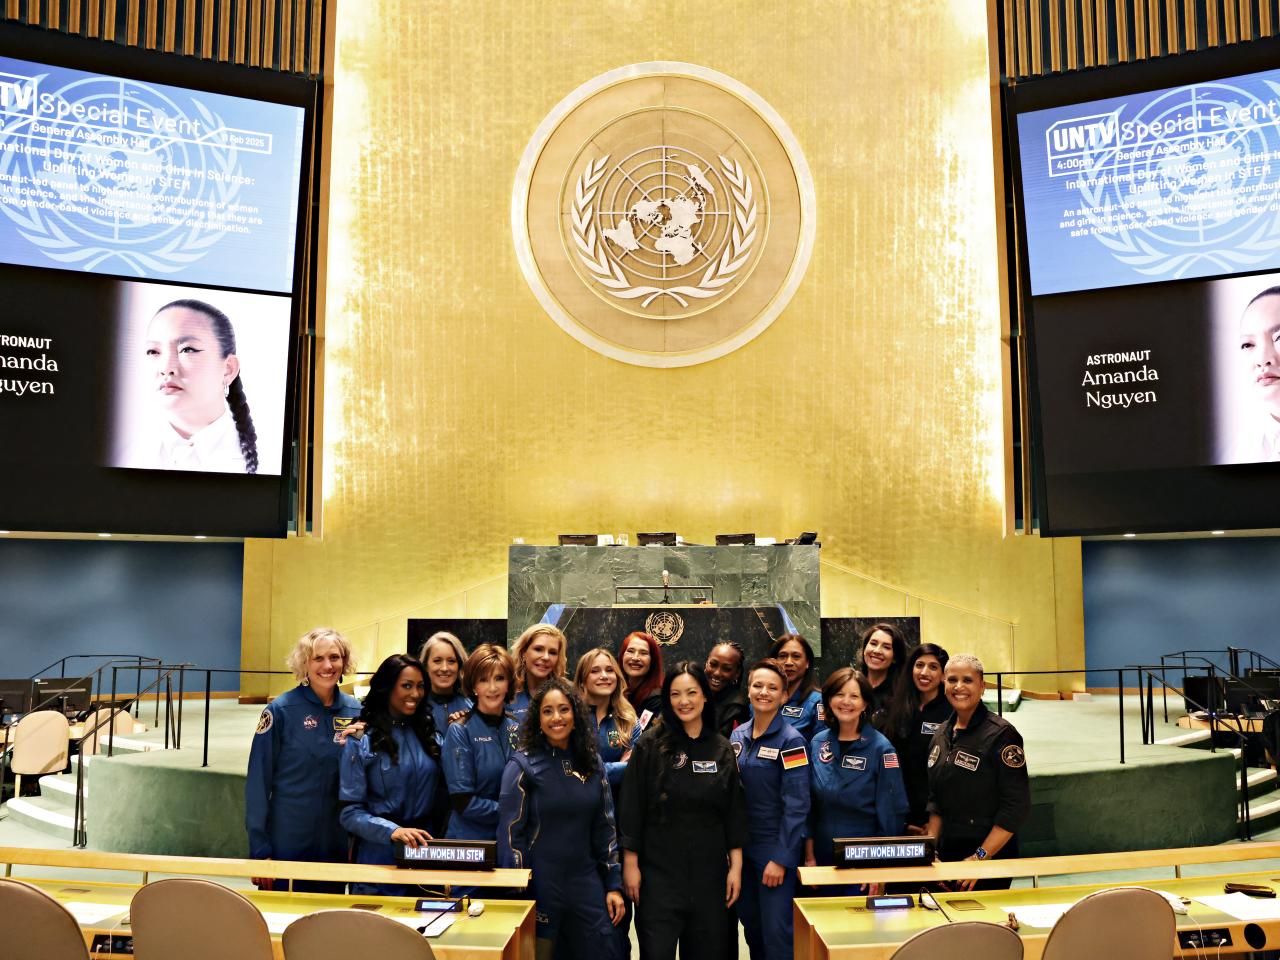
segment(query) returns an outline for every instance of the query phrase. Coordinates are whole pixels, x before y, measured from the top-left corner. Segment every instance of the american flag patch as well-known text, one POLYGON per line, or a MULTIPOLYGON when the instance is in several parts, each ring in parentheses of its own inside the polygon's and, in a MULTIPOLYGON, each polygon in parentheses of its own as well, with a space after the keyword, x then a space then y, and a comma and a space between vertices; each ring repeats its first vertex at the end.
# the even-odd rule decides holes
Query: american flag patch
POLYGON ((788 770, 809 765, 808 764, 807 752, 805 747, 799 746, 781 752, 781 759, 784 770, 788 770))
POLYGON ((899 768, 899 761, 896 753, 887 753, 883 755, 883 763, 885 768, 899 768))

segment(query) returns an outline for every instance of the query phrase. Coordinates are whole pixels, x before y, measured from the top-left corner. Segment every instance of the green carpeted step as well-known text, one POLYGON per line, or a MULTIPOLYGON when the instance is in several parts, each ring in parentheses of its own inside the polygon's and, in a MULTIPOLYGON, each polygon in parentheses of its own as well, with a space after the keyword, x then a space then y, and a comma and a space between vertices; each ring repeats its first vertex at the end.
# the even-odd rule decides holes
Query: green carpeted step
MULTIPOLYGON (((1261 797, 1267 797, 1271 794, 1275 793, 1280 783, 1277 779, 1276 771, 1269 768, 1249 768, 1247 780, 1249 797, 1251 801, 1261 797)), ((1240 783, 1239 773, 1237 773, 1237 787, 1240 783)))
MULTIPOLYGON (((1280 827, 1280 795, 1250 803, 1250 819, 1251 829, 1255 836, 1258 832, 1280 827)), ((1241 819, 1238 814, 1237 820, 1241 819)))
MULTIPOLYGON (((68 811, 74 811, 77 777, 73 774, 56 774, 39 777, 40 796, 50 801, 51 804, 60 804, 68 811)), ((88 791, 87 767, 84 788, 86 795, 88 791)))
POLYGON ((71 840, 73 835, 73 822, 72 811, 62 805, 59 801, 43 796, 30 796, 9 800, 3 807, 7 818, 30 828, 60 839, 71 840))

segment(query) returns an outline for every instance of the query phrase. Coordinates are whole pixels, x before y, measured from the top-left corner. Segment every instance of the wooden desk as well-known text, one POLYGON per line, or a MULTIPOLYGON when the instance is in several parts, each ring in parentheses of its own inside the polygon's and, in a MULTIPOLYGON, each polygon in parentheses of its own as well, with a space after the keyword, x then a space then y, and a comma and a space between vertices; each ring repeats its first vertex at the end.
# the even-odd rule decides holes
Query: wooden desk
POLYGON ((1181 728, 1193 730, 1205 730, 1216 729, 1220 731, 1225 731, 1245 733, 1262 733, 1264 721, 1260 718, 1240 717, 1229 715, 1219 715, 1215 724, 1211 724, 1209 720, 1191 716, 1184 716, 1177 719, 1176 724, 1181 728))
MULTIPOLYGON (((0 863, 5 865, 4 874, 34 884, 63 902, 119 904, 120 912, 81 924, 88 944, 96 934, 127 934, 127 907, 137 889, 148 882, 152 873, 206 877, 267 877, 338 882, 413 883, 449 890, 452 886, 525 888, 531 871, 506 869, 483 871, 407 870, 391 866, 218 858, 193 858, 86 851, 0 847, 0 863), (106 883, 25 877, 14 867, 39 866, 89 870, 111 870, 140 874, 141 883, 106 883)), ((480 893, 474 899, 484 900, 487 910, 479 917, 460 916, 445 934, 429 939, 435 953, 447 960, 534 960, 535 919, 532 900, 489 900, 480 893)), ((414 898, 362 897, 278 892, 238 891, 249 897, 263 913, 302 916, 319 910, 348 908, 354 904, 378 903, 386 916, 407 916, 413 913, 414 898)), ((271 924, 276 952, 280 957, 279 940, 284 926, 271 924)))
MULTIPOLYGON (((432 949, 441 960, 532 960, 535 952, 535 920, 532 901, 485 900, 486 910, 479 918, 461 914, 444 934, 429 939, 432 949)), ((237 891, 249 897, 268 919, 275 957, 282 958, 281 936, 288 917, 299 917, 325 910, 350 908, 355 904, 377 904, 380 909, 374 912, 391 917, 415 917, 414 898, 404 898, 311 894, 266 893, 254 891, 237 891)), ((87 947, 98 934, 129 935, 128 906, 140 885, 23 878, 63 903, 117 904, 120 909, 115 914, 81 925, 87 947)), ((96 957, 116 956, 99 952, 96 957)))
MULTIPOLYGON (((795 960, 833 960, 837 958, 887 960, 906 939, 931 927, 969 920, 1003 923, 1022 906, 1072 903, 1090 893, 1116 886, 1142 886, 1193 899, 1186 915, 1175 915, 1178 930, 1229 930, 1231 946, 1174 952, 1176 957, 1234 956, 1262 949, 1280 949, 1280 918, 1247 923, 1193 900, 1196 896, 1221 895, 1226 881, 1261 883, 1280 890, 1280 869, 1260 870, 1239 866, 1249 861, 1280 858, 1280 843, 1259 842, 1217 846, 979 862, 938 863, 927 867, 888 868, 873 870, 838 870, 828 867, 799 868, 800 881, 809 886, 879 882, 927 883, 953 879, 1032 877, 1033 888, 935 895, 952 920, 937 912, 917 907, 907 910, 867 912, 862 898, 806 898, 795 901, 795 960), (1170 878, 1046 887, 1039 886, 1039 877, 1108 871, 1170 867, 1170 878), (1235 863, 1220 876, 1183 878, 1180 869, 1187 864, 1235 863), (949 906, 954 900, 977 900, 982 909, 961 911, 949 906), (1245 938, 1246 927, 1265 938, 1265 947, 1250 946, 1245 938)), ((1020 920, 1026 960, 1040 958, 1050 927, 1036 928, 1020 920)))

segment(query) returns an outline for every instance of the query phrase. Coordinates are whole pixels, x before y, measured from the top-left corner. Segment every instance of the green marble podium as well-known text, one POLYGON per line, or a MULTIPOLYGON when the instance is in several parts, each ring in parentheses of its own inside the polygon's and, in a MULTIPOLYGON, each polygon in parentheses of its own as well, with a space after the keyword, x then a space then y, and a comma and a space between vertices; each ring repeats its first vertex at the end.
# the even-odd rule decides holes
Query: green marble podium
MULTIPOLYGON (((548 546, 514 545, 509 548, 507 641, 513 641, 528 625, 542 621, 550 611, 554 623, 563 607, 604 608, 663 605, 662 571, 668 571, 671 587, 708 586, 700 594, 717 608, 776 608, 781 621, 809 638, 820 655, 819 547, 815 545, 703 546, 548 546), (614 589, 645 584, 655 589, 614 589)), ((668 599, 685 604, 692 598, 689 591, 673 590, 668 599)))

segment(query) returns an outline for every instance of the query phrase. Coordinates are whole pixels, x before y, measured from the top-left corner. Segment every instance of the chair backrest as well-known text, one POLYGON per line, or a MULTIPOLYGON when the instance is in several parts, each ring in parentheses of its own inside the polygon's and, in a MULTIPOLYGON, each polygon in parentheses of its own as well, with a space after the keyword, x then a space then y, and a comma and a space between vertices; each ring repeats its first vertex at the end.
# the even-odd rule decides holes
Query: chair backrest
POLYGON ((14 960, 88 960, 89 956, 80 926, 70 912, 53 898, 34 886, 12 879, 0 879, 0 941, 3 945, 3 955, 14 960))
POLYGON ((131 901, 130 916, 136 960, 225 960, 231 956, 240 960, 272 960, 272 945, 266 922, 254 904, 234 890, 206 880, 180 878, 157 881, 141 887, 131 901))
POLYGON ((284 960, 348 960, 352 957, 376 957, 380 960, 433 960, 434 954, 426 938, 411 928, 386 917, 360 910, 332 910, 305 916, 289 925, 283 933, 284 960))
POLYGON ((1140 887, 1118 887, 1090 894, 1071 907, 1055 924, 1045 944, 1042 960, 1059 960, 1100 954, 1132 960, 1169 960, 1174 955, 1176 922, 1170 905, 1159 893, 1140 887))
POLYGON ((10 767, 16 775, 36 775, 61 772, 67 767, 70 726, 66 717, 57 711, 39 711, 22 716, 13 733, 13 751, 10 767))
POLYGON ((98 708, 84 722, 85 735, 81 742, 81 756, 91 756, 99 753, 99 744, 106 744, 113 722, 109 720, 111 713, 110 708, 98 708))
POLYGON ((1020 960, 1023 956, 1023 944, 1017 933, 1005 926, 983 922, 956 922, 926 930, 903 943, 892 956, 892 960, 935 960, 939 957, 946 957, 950 960, 1020 960))

